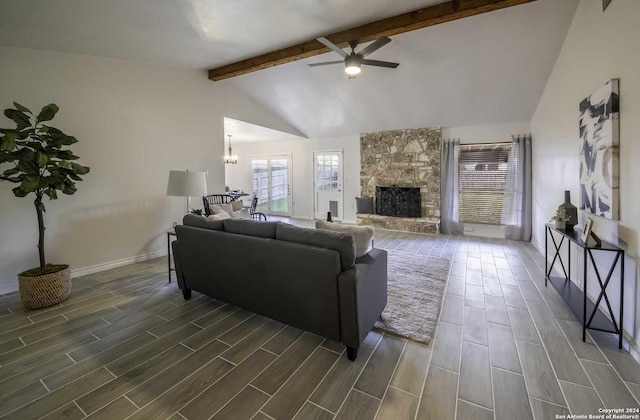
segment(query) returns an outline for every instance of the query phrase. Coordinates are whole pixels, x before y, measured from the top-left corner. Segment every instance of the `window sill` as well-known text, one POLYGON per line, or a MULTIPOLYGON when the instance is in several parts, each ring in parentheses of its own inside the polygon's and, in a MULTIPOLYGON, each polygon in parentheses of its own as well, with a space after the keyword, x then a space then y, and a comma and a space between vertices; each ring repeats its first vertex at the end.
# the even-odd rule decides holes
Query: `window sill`
POLYGON ((506 227, 501 225, 478 224, 470 223, 464 223, 464 235, 485 237, 494 238, 504 239, 506 235, 506 227))

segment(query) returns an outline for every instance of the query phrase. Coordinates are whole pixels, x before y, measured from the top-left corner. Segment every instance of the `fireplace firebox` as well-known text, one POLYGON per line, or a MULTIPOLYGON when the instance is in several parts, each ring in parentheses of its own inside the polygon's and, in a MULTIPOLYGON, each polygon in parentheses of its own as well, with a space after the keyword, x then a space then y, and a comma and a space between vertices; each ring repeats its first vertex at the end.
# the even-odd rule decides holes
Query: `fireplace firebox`
POLYGON ((412 218, 418 218, 422 217, 420 188, 414 188, 400 187, 396 185, 386 187, 376 186, 376 212, 378 215, 399 217, 412 218))

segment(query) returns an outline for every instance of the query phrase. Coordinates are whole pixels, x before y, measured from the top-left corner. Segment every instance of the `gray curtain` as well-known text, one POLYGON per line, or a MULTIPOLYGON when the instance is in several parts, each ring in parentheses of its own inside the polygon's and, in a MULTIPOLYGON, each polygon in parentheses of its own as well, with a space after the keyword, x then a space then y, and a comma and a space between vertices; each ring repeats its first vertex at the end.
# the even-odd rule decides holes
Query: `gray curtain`
POLYGON ((441 182, 440 229, 441 233, 459 234, 463 232, 463 225, 459 222, 458 211, 458 201, 459 187, 458 180, 459 174, 458 161, 460 146, 460 139, 443 140, 441 155, 441 182))
POLYGON ((502 216, 502 224, 506 226, 506 238, 521 241, 530 241, 532 233, 532 156, 531 134, 527 135, 512 135, 512 145, 509 157, 505 187, 502 216))

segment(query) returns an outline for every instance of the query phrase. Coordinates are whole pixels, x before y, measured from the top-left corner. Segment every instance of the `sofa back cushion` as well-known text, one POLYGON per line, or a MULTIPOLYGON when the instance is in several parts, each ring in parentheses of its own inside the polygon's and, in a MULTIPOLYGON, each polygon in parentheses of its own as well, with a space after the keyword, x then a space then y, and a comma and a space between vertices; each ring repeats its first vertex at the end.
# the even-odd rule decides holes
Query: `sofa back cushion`
POLYGON ((279 223, 276 228, 276 239, 330 249, 337 251, 340 256, 341 267, 343 270, 355 264, 355 243, 353 235, 348 232, 326 231, 302 228, 283 223, 279 223))
POLYGON ((230 218, 223 221, 224 230, 228 232, 237 234, 267 238, 276 239, 276 228, 281 222, 270 222, 230 218))
POLYGON ((183 219, 183 225, 196 227, 213 230, 224 231, 222 220, 217 220, 209 219, 205 217, 193 214, 186 214, 183 219))
POLYGON ((352 233, 355 241, 355 246, 356 258, 366 255, 369 251, 372 244, 372 240, 375 232, 373 227, 367 226, 346 225, 319 220, 316 220, 316 229, 322 230, 344 232, 352 233))

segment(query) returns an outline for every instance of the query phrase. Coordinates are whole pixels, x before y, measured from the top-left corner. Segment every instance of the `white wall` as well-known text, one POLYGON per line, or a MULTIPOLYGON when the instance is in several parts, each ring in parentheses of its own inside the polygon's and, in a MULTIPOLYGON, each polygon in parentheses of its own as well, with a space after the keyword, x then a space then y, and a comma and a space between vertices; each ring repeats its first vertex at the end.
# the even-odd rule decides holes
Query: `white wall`
MULTIPOLYGON (((220 191, 224 185, 224 169, 220 158, 223 153, 223 108, 226 102, 226 89, 208 80, 204 72, 163 67, 130 61, 14 48, 0 47, 0 108, 12 107, 13 100, 38 111, 44 104, 57 103, 61 110, 51 124, 80 139, 72 149, 91 170, 74 196, 61 195, 57 201, 46 201, 46 241, 48 262, 68 263, 76 270, 141 255, 166 253, 166 232, 173 221, 180 220, 184 212, 184 198, 165 196, 169 169, 209 170, 208 186, 210 191, 220 191)), ((15 273, 37 265, 37 222, 32 197, 15 198, 10 190, 16 185, 0 181, 0 288, 17 284, 15 273)), ((12 121, 0 116, 0 127, 12 127, 12 121)))
MULTIPOLYGON (((231 79, 224 81, 215 83, 226 88, 232 93, 227 95, 225 116, 234 119, 294 135, 302 137, 307 137, 297 129, 272 111, 264 106, 241 90, 236 88, 231 79)), ((234 133, 225 133, 228 134, 236 134, 234 133)))
POLYGON ((502 142, 511 141, 511 135, 518 134, 526 134, 530 133, 531 125, 529 121, 518 122, 503 124, 496 124, 458 127, 442 127, 442 139, 459 138, 462 144, 477 143, 502 142))
POLYGON ((291 189, 293 202, 292 217, 308 219, 313 219, 313 151, 335 149, 343 149, 344 169, 343 189, 344 193, 344 222, 355 223, 356 219, 355 204, 355 197, 360 196, 360 155, 359 134, 354 136, 280 142, 271 142, 244 144, 237 144, 233 146, 233 152, 238 155, 239 161, 237 165, 226 165, 226 180, 228 186, 251 192, 249 161, 250 156, 279 155, 291 155, 292 163, 291 175, 292 181, 291 189))
MULTIPOLYGON (((638 184, 640 153, 640 55, 637 50, 640 43, 640 0, 615 0, 603 14, 601 0, 581 0, 560 54, 532 120, 533 146, 533 212, 534 240, 539 246, 544 244, 544 224, 563 200, 563 190, 570 190, 573 203, 578 204, 579 178, 578 103, 611 78, 620 78, 620 196, 621 220, 617 222, 595 217, 594 231, 604 239, 620 245, 627 250, 625 285, 625 331, 635 344, 636 352, 640 343, 640 313, 636 309, 640 300, 636 286, 638 275, 638 245, 640 238, 640 219, 637 214, 640 207, 640 188, 638 184)), ((616 293, 611 293, 613 306, 620 305, 616 293)), ((619 284, 616 278, 608 290, 618 290, 619 284)), ((589 289, 594 291, 598 283, 589 284, 589 289)))

